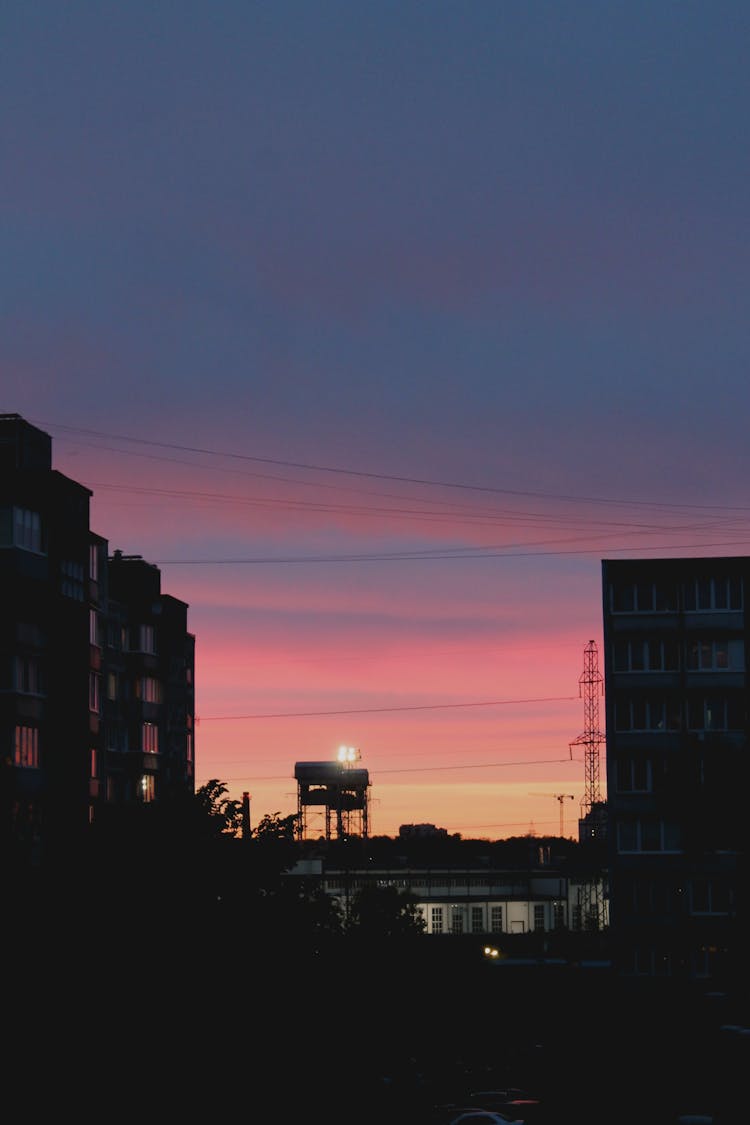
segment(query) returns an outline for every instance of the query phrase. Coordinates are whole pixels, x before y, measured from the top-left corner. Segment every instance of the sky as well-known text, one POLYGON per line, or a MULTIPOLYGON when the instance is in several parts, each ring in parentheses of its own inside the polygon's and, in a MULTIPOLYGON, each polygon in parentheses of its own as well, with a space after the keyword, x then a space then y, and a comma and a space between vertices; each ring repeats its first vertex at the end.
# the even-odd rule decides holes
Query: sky
POLYGON ((53 467, 92 489, 91 525, 111 546, 160 566, 163 591, 185 601, 196 642, 196 783, 218 778, 234 799, 249 792, 252 819, 298 811, 294 763, 333 759, 340 745, 354 747, 370 777, 369 833, 395 836, 402 824, 430 823, 470 838, 557 834, 576 835, 584 789, 582 672, 591 639, 603 674, 601 559, 747 553, 750 549, 749 343, 750 8, 744 0, 399 1, 103 0, 2 0, 0 14, 0 412, 18 413, 53 436, 53 467))

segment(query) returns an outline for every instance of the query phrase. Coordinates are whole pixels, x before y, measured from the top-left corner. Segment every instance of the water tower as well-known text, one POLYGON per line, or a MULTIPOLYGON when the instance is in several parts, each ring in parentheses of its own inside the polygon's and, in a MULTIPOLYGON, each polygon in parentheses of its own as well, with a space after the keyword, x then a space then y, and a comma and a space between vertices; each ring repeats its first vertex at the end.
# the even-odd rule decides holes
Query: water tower
POLYGON ((359 750, 351 747, 341 746, 336 760, 301 762, 295 763, 295 778, 298 790, 298 813, 295 830, 299 839, 316 839, 323 835, 326 840, 337 839, 342 840, 355 836, 367 838, 369 833, 369 771, 354 765, 360 758, 359 750))

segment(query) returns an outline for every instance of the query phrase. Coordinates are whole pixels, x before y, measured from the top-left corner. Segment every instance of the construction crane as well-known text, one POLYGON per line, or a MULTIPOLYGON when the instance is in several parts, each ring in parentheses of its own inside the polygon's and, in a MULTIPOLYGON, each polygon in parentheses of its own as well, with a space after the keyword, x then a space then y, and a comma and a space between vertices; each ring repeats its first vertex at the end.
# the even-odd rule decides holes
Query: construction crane
POLYGON ((531 793, 528 795, 537 796, 553 797, 559 802, 560 808, 560 837, 564 838, 564 800, 568 799, 573 800, 576 798, 571 794, 535 793, 531 793))

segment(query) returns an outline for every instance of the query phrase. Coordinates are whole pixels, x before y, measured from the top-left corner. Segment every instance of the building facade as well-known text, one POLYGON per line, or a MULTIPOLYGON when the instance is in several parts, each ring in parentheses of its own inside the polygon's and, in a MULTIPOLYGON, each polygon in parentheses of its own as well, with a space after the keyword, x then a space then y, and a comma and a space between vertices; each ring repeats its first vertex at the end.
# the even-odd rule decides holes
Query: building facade
POLYGON ((326 868, 322 878, 326 893, 336 898, 346 914, 349 902, 356 893, 369 886, 391 887, 414 896, 428 935, 476 935, 500 941, 502 935, 519 935, 531 933, 581 932, 587 929, 585 910, 585 884, 564 871, 552 869, 498 870, 474 867, 465 869, 407 868, 400 869, 371 868, 353 870, 326 868))
POLYGON ((625 975, 731 979, 741 970, 747 933, 747 797, 750 701, 748 690, 748 604, 750 600, 750 559, 742 557, 602 561, 602 577, 605 667, 607 785, 609 814, 610 936, 615 967, 625 975))
POLYGON ((187 630, 187 604, 161 593, 159 571, 138 557, 108 556, 108 542, 91 530, 89 519, 90 490, 53 469, 51 437, 16 414, 0 415, 0 826, 3 865, 22 868, 42 866, 84 842, 90 825, 106 805, 158 800, 194 788, 194 638, 187 630))

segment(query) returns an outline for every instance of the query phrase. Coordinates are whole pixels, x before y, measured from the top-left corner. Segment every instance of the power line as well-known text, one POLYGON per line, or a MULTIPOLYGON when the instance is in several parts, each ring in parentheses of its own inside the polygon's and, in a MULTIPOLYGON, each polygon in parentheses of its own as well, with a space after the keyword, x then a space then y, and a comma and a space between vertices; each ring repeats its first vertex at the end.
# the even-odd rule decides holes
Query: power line
MULTIPOLYGON (((570 757, 559 758, 475 764, 460 764, 448 766, 425 766, 377 769, 370 771, 379 774, 384 774, 420 772, 434 772, 459 769, 463 770, 497 768, 521 767, 548 764, 570 764, 570 757)), ((290 774, 279 775, 260 775, 255 774, 235 776, 221 779, 227 782, 242 782, 287 781, 294 780, 290 774)))
MULTIPOLYGON (((424 499, 420 502, 447 508, 442 513, 418 508, 332 503, 271 496, 251 496, 203 491, 195 489, 182 490, 164 487, 160 488, 87 480, 87 487, 136 495, 153 496, 191 501, 217 503, 257 508, 279 508, 295 511, 362 516, 386 516, 426 522, 455 524, 464 522, 473 527, 528 524, 582 531, 587 529, 602 534, 623 530, 639 533, 669 530, 673 532, 715 530, 718 522, 712 521, 704 526, 690 525, 678 525, 665 529, 663 521, 656 524, 587 518, 577 514, 573 516, 555 515, 542 512, 527 512, 510 509, 472 508, 461 505, 447 506, 445 501, 424 499)), ((391 499, 409 499, 390 495, 391 499)), ((286 481, 295 484, 310 482, 286 481)), ((723 526, 726 521, 721 520, 718 525, 723 526)))
POLYGON ((283 459, 271 458, 165 442, 53 423, 32 419, 33 424, 97 437, 129 442, 135 444, 223 458, 304 470, 372 479, 376 479, 485 493, 560 500, 568 502, 581 502, 625 506, 636 506, 662 509, 666 507, 695 510, 749 511, 749 506, 702 505, 644 500, 616 499, 605 497, 594 497, 539 491, 512 489, 427 478, 420 478, 300 462, 283 459))
MULTIPOLYGON (((264 556, 253 558, 185 559, 166 558, 153 560, 155 565, 164 566, 194 565, 201 566, 322 564, 419 561, 423 562, 475 560, 498 558, 516 558, 557 557, 595 554, 601 556, 603 547, 583 547, 575 549, 551 551, 501 551, 482 548, 455 548, 452 553, 431 553, 424 551, 316 556, 264 556)), ((606 550, 611 553, 620 553, 656 551, 693 550, 720 547, 740 547, 750 545, 750 531, 746 536, 736 539, 697 543, 663 544, 653 544, 634 546, 610 546, 606 550)))
POLYGON ((266 713, 239 715, 196 716, 196 722, 231 720, 244 720, 307 717, 375 713, 413 711, 462 708, 565 701, 573 701, 579 697, 546 697, 523 699, 497 700, 476 702, 415 705, 318 711, 298 712, 266 713))

